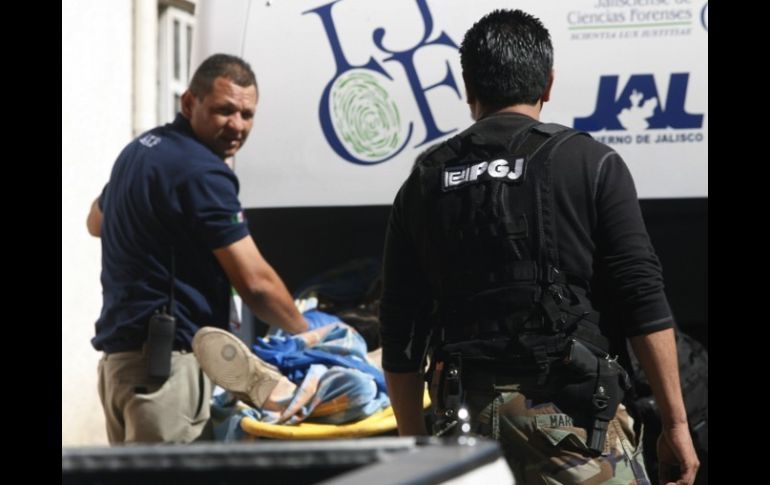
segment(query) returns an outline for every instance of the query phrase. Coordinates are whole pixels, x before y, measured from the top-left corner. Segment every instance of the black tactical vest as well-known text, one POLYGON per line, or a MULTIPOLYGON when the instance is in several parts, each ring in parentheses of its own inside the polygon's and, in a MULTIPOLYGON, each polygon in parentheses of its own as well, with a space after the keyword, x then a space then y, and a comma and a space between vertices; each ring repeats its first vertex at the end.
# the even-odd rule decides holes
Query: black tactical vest
MULTIPOLYGON (((427 155, 419 165, 422 189, 429 204, 427 221, 431 252, 429 262, 438 291, 436 318, 441 330, 443 343, 491 340, 501 335, 510 337, 515 344, 499 350, 508 358, 527 357, 543 360, 546 354, 562 352, 569 338, 578 338, 598 353, 606 352, 608 346, 597 328, 598 316, 587 299, 588 283, 560 271, 551 166, 552 156, 565 141, 573 136, 587 134, 559 125, 533 122, 514 134, 505 146, 491 143, 478 133, 458 135, 427 155)), ((478 351, 478 357, 489 357, 487 348, 478 351)))

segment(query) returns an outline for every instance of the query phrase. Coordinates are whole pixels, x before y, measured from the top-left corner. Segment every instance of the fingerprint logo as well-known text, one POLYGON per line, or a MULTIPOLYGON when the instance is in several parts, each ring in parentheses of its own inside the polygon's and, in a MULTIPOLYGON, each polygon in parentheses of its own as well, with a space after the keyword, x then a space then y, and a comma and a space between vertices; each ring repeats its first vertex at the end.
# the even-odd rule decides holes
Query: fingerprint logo
POLYGON ((401 122, 396 103, 390 99, 389 94, 378 82, 372 73, 354 69, 339 77, 332 86, 330 100, 333 125, 340 139, 348 150, 363 161, 370 162, 380 161, 398 150, 401 137, 401 122))

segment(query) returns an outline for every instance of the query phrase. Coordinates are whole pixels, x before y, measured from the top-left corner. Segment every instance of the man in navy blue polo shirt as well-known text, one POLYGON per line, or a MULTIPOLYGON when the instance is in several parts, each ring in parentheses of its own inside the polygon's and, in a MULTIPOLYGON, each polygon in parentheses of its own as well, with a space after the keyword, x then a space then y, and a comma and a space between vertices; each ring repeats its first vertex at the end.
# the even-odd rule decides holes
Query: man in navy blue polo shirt
POLYGON ((99 364, 99 391, 106 417, 110 444, 129 442, 189 442, 201 437, 209 417, 210 381, 201 371, 190 347, 195 332, 204 325, 228 329, 231 284, 258 317, 291 333, 304 332, 308 327, 279 276, 261 255, 249 233, 238 197, 239 181, 223 160, 234 155, 243 145, 252 126, 258 97, 256 78, 249 65, 240 58, 219 53, 206 59, 198 68, 182 98, 182 112, 170 123, 142 134, 123 149, 99 198, 93 202, 87 221, 88 231, 102 240, 102 266, 103 306, 92 345, 105 353, 99 364), (149 321, 167 314, 175 319, 169 377, 148 377, 147 346, 149 321))

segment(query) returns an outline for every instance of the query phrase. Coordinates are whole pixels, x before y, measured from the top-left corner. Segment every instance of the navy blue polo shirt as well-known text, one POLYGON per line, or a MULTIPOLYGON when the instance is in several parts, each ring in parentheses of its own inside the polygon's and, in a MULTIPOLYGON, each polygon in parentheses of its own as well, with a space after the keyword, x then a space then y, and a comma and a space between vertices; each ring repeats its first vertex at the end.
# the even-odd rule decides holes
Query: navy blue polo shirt
POLYGON ((230 285, 212 250, 226 246, 247 236, 248 232, 237 195, 239 187, 237 177, 221 158, 195 139, 188 120, 178 114, 174 122, 144 133, 125 147, 114 165, 110 179, 98 200, 104 218, 101 229, 103 306, 92 343, 95 348, 109 353, 141 349, 147 335, 147 323, 153 313, 168 305, 171 283, 172 253, 175 267, 173 279, 177 327, 174 345, 176 349, 189 349, 196 329, 206 325, 227 328, 229 320, 230 285))

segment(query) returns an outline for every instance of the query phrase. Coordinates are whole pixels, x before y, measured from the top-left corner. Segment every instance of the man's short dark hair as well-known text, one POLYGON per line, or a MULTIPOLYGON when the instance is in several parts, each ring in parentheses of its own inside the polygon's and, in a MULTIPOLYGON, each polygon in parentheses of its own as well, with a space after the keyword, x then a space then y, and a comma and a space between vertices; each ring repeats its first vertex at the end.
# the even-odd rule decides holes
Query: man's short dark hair
POLYGON ((493 108, 500 108, 517 104, 533 104, 544 94, 553 64, 553 49, 549 33, 540 20, 520 10, 495 10, 482 18, 467 31, 460 48, 461 63, 467 88, 483 105, 493 108))
POLYGON ((247 87, 253 85, 257 87, 256 77, 249 64, 241 58, 235 56, 224 54, 214 54, 206 59, 196 70, 190 82, 189 89, 192 94, 201 99, 211 92, 214 80, 218 77, 223 77, 242 87, 247 87))

